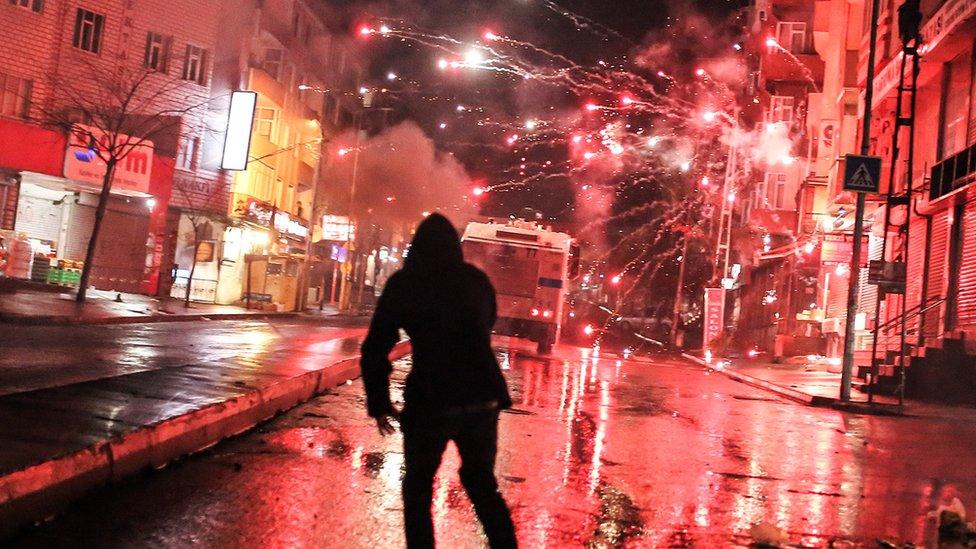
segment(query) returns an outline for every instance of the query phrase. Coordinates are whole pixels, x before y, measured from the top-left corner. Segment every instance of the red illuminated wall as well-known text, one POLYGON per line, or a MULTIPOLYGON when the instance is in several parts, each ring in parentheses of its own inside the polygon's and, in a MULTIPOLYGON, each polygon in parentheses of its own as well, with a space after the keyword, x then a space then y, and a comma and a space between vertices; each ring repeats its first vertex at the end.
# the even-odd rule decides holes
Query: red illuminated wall
POLYGON ((0 118, 0 167, 16 171, 31 171, 56 176, 62 176, 67 137, 58 132, 22 122, 0 118))
POLYGON ((152 257, 151 265, 147 267, 146 274, 143 283, 143 293, 150 295, 155 295, 158 289, 160 268, 162 260, 167 211, 172 193, 172 186, 175 163, 174 158, 158 155, 154 155, 149 188, 149 193, 156 199, 156 204, 151 213, 148 231, 152 257))

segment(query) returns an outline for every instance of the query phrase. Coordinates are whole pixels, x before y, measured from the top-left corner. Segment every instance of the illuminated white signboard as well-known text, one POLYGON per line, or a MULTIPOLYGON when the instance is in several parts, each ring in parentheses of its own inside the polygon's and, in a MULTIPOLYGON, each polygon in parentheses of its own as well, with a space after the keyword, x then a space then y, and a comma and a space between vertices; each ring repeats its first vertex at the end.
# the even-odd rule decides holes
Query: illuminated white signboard
POLYGON ((247 166, 251 135, 251 131, 255 110, 257 93, 248 91, 234 91, 231 99, 221 167, 227 170, 245 170, 247 166))

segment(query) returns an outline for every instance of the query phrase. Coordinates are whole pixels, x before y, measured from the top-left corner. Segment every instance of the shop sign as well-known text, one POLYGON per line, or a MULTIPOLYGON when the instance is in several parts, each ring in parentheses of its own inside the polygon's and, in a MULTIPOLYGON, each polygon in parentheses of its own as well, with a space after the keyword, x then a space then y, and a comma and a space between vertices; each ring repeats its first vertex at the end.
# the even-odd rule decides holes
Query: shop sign
POLYGON ((346 248, 342 246, 334 243, 331 247, 330 259, 341 263, 345 263, 347 259, 348 255, 346 248))
POLYGON ((251 197, 243 197, 238 199, 234 209, 234 216, 251 223, 264 227, 270 227, 273 213, 273 208, 268 204, 251 197))
MULTIPOLYGON (((193 283, 190 289, 190 300, 195 302, 214 303, 216 299, 216 292, 217 282, 213 280, 200 279, 194 278, 193 283)), ((170 291, 170 297, 182 299, 185 298, 189 272, 188 270, 181 269, 177 271, 177 277, 170 291)))
MULTIPOLYGON (((901 60, 903 53, 899 51, 883 68, 876 73, 873 83, 873 87, 872 110, 878 106, 886 97, 886 96, 897 84, 901 78, 900 71, 902 67, 901 60)), ((863 104, 865 92, 862 89, 861 96, 861 104, 863 104)))
MULTIPOLYGON (((96 128, 83 125, 74 125, 69 135, 64 167, 64 176, 72 180, 101 185, 107 169, 106 163, 96 154, 94 147, 104 149, 108 147, 106 134, 96 128), (96 142, 92 143, 93 138, 96 142)), ((112 181, 113 189, 135 191, 148 194, 154 146, 153 141, 143 140, 116 166, 112 181)), ((137 139, 120 133, 117 140, 124 142, 137 139)))
MULTIPOLYGON (((920 30, 921 41, 923 45, 920 51, 923 55, 936 47, 961 24, 976 12, 976 0, 947 0, 939 10, 930 16, 920 30)), ((882 102, 890 91, 896 87, 902 76, 900 72, 903 53, 899 51, 876 75, 873 87, 872 109, 882 102)))
POLYGON ((355 239, 355 227, 347 216, 329 215, 324 215, 322 219, 322 240, 331 241, 344 242, 355 239))
POLYGON ((947 0, 937 12, 932 15, 920 30, 921 38, 924 45, 924 51, 928 51, 935 47, 947 36, 976 11, 976 0, 947 0))
POLYGON ((305 240, 308 236, 308 229, 303 220, 299 218, 293 218, 286 212, 278 211, 275 215, 275 228, 280 235, 301 240, 305 240))
POLYGON ((868 276, 868 283, 877 286, 886 293, 895 294, 904 294, 906 283, 906 264, 903 262, 896 262, 876 260, 869 261, 868 276))
POLYGON ((214 261, 215 253, 215 241, 211 240, 205 240, 197 243, 196 254, 196 259, 197 263, 208 263, 214 261))
POLYGON ((299 218, 293 218, 285 211, 277 210, 269 204, 251 197, 243 197, 238 200, 234 210, 234 216, 251 223, 265 227, 271 227, 273 218, 276 231, 282 236, 303 240, 307 239, 309 231, 305 221, 299 218))
POLYGON ((720 337, 724 329, 724 320, 725 290, 722 288, 705 288, 704 310, 703 337, 703 347, 707 350, 711 345, 712 341, 720 337))

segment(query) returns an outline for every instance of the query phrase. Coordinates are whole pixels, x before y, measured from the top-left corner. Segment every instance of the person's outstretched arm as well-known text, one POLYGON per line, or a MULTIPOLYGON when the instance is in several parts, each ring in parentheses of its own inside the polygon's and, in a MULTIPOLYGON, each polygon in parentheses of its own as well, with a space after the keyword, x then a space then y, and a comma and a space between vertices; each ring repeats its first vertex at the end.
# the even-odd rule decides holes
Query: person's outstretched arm
POLYGON ((390 398, 389 379, 392 370, 392 365, 389 359, 389 354, 399 339, 399 324, 394 309, 397 300, 395 277, 391 277, 377 304, 368 333, 361 347, 361 369, 366 393, 368 414, 377 419, 396 414, 390 398))

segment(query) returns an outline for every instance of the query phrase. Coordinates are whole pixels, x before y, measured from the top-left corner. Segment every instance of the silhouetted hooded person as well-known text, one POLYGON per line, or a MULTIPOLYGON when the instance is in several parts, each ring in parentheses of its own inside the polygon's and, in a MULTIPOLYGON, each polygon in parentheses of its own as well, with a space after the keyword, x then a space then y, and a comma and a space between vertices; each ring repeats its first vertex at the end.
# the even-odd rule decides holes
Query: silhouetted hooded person
POLYGON ((369 415, 375 418, 383 435, 393 431, 388 419, 399 416, 403 433, 406 471, 403 483, 404 509, 408 548, 427 548, 435 545, 430 510, 433 481, 447 442, 453 439, 462 461, 460 476, 493 548, 516 546, 513 524, 493 473, 497 444, 498 411, 512 405, 507 386, 491 346, 491 331, 496 318, 495 293, 485 273, 464 261, 458 233, 447 218, 433 213, 418 226, 402 269, 390 277, 379 301, 367 336, 362 346, 362 371, 369 415), (401 328, 409 335, 412 349, 412 367, 405 382, 403 411, 399 415, 390 400, 389 379, 393 369, 388 356, 398 339, 401 328))

